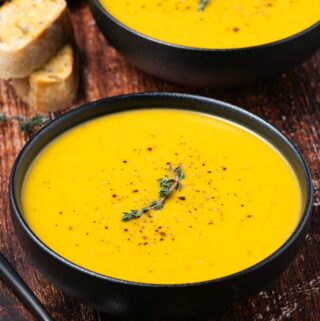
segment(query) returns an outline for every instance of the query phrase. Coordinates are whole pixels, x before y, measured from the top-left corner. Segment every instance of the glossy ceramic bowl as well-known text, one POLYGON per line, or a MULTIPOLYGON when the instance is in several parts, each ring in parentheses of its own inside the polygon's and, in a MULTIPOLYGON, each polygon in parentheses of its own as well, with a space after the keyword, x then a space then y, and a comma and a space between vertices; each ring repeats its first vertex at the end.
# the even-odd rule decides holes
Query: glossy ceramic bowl
POLYGON ((216 87, 232 87, 246 85, 264 80, 285 71, 306 59, 320 46, 320 21, 306 30, 288 38, 268 44, 238 49, 201 49, 176 45, 153 39, 129 28, 117 20, 101 5, 99 0, 89 0, 93 14, 100 29, 110 43, 132 63, 146 72, 163 79, 185 85, 216 87))
POLYGON ((51 122, 36 134, 26 145, 17 158, 12 170, 10 182, 10 200, 14 225, 22 246, 38 268, 55 284, 69 295, 94 307, 110 315, 130 319, 142 319, 156 321, 193 319, 210 316, 217 313, 222 309, 248 297, 260 290, 280 275, 292 260, 303 243, 307 232, 308 223, 311 215, 312 197, 312 186, 309 172, 303 159, 297 150, 289 140, 268 123, 244 110, 226 103, 202 97, 180 94, 150 93, 152 94, 139 94, 102 99, 74 110, 51 122), (298 226, 290 238, 280 249, 258 264, 238 273, 225 277, 203 282, 173 285, 146 284, 121 280, 97 274, 74 264, 54 252, 41 242, 28 226, 24 219, 21 207, 22 186, 26 172, 34 159, 43 148, 60 134, 81 123, 100 116, 126 110, 162 107, 191 110, 221 117, 238 123, 250 129, 270 141, 285 156, 292 166, 300 182, 302 193, 303 213, 298 226))

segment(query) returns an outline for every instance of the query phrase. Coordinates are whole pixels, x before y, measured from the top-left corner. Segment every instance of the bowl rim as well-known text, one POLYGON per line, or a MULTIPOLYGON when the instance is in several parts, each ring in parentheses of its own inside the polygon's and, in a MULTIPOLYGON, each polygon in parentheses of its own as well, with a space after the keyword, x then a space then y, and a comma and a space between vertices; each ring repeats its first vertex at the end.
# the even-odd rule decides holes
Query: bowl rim
MULTIPOLYGON (((102 282, 106 281, 117 284, 135 287, 152 288, 181 288, 220 284, 224 282, 230 282, 234 281, 240 277, 248 275, 264 267, 282 255, 299 237, 307 225, 312 213, 313 199, 313 187, 311 175, 308 167, 302 155, 295 145, 290 141, 291 140, 268 122, 248 111, 232 104, 218 100, 201 96, 181 93, 150 92, 146 93, 129 94, 103 98, 99 100, 88 103, 69 111, 53 120, 49 122, 32 137, 24 146, 19 153, 13 165, 10 176, 9 183, 9 198, 12 211, 11 212, 15 217, 24 231, 33 242, 45 253, 69 268, 100 280, 102 282), (108 276, 90 270, 70 261, 56 252, 39 239, 26 222, 20 210, 15 192, 17 170, 23 164, 25 152, 26 154, 30 146, 36 142, 45 133, 59 127, 61 122, 66 119, 76 117, 78 113, 85 113, 93 108, 97 108, 106 104, 111 105, 120 101, 132 100, 133 99, 144 101, 144 99, 162 99, 181 100, 187 103, 202 103, 210 105, 214 108, 221 108, 226 109, 231 112, 251 120, 255 123, 269 130, 280 138, 291 150, 302 168, 307 187, 305 204, 303 204, 301 217, 296 227, 289 237, 279 248, 264 259, 253 265, 241 271, 217 278, 208 280, 194 282, 173 284, 147 283, 126 280, 108 276)), ((115 113, 122 112, 118 111, 104 112, 100 115, 85 119, 77 123, 78 124, 82 123, 88 120, 115 113)), ((66 131, 76 126, 74 123, 73 125, 49 139, 51 141, 66 131)), ((139 108, 135 106, 122 110, 124 111, 147 108, 148 107, 139 108)), ((182 110, 197 111, 196 109, 185 107, 179 107, 182 110)), ((178 107, 169 106, 164 108, 177 109, 178 107)), ((160 104, 149 108, 161 108, 160 104)), ((209 112, 199 111, 199 112, 211 115, 209 112)), ((230 120, 227 116, 225 120, 230 120)), ((240 123, 241 126, 248 127, 240 123)), ((49 145, 48 141, 45 146, 49 145)))
MULTIPOLYGON (((265 49, 285 44, 286 43, 297 39, 319 28, 320 31, 320 20, 307 28, 302 30, 299 32, 287 37, 274 41, 263 44, 244 47, 230 48, 205 48, 182 45, 172 43, 162 40, 151 37, 133 29, 123 23, 117 19, 101 4, 100 0, 89 0, 90 4, 95 6, 110 20, 121 28, 134 35, 145 40, 152 42, 155 44, 177 49, 193 51, 194 52, 231 53, 243 51, 249 51, 254 50, 265 49)), ((95 17, 93 18, 97 21, 95 17)))

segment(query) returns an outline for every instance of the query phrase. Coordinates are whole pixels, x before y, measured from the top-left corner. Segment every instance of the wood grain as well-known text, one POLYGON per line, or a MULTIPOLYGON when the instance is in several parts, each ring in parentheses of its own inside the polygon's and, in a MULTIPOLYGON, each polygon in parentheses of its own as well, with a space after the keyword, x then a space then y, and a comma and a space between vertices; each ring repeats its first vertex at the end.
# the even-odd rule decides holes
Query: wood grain
MULTIPOLYGON (((302 151, 311 169, 315 190, 315 199, 312 226, 304 247, 286 272, 270 287, 242 305, 235 307, 220 317, 218 321, 282 321, 286 320, 299 321, 320 321, 320 315, 320 161, 320 51, 302 65, 293 70, 266 83, 251 87, 224 91, 216 90, 189 88, 174 85, 154 78, 138 70, 130 64, 109 45, 97 28, 87 5, 83 2, 77 3, 71 8, 76 40, 81 57, 82 85, 80 96, 77 105, 104 97, 126 93, 151 91, 184 92, 209 96, 239 105, 267 120, 288 135, 302 151)), ((0 249, 19 272, 57 321, 98 321, 96 313, 89 308, 76 302, 65 296, 51 284, 35 269, 22 250, 15 235, 10 216, 8 198, 8 180, 11 167, 15 157, 28 138, 18 130, 16 124, 9 124, 0 128, 0 249)), ((4 283, 0 283, 0 321, 24 321, 33 319, 4 283)), ((17 98, 9 84, 0 81, 0 110, 12 114, 32 115, 30 109, 17 98)))

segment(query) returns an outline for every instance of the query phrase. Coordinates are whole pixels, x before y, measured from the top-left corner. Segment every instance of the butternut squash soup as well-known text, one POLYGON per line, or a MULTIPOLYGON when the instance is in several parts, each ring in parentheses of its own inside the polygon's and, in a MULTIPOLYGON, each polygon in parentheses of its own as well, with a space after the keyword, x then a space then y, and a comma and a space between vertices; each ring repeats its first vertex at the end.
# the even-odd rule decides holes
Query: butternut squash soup
POLYGON ((320 21, 320 0, 314 0, 184 0, 101 0, 101 3, 108 12, 119 21, 130 28, 150 37, 174 44, 192 47, 217 49, 240 48, 266 44, 292 36, 310 27, 320 21))
POLYGON ((177 284, 215 279, 243 270, 261 261, 276 251, 291 236, 299 221, 302 210, 302 197, 297 177, 287 160, 268 142, 254 133, 234 123, 204 114, 188 111, 169 109, 143 109, 112 114, 83 123, 59 136, 41 151, 28 170, 23 187, 22 206, 25 219, 32 230, 49 248, 75 264, 92 271, 115 278, 146 283, 177 284))

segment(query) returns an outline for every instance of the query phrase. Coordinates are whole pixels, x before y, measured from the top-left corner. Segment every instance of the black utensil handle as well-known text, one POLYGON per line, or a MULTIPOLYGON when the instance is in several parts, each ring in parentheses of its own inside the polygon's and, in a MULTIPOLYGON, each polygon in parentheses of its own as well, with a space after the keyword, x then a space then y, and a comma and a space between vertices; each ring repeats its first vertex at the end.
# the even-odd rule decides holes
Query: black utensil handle
POLYGON ((53 319, 42 305, 40 302, 14 269, 0 252, 0 276, 7 281, 7 282, 12 289, 20 299, 27 307, 32 314, 40 321, 54 321, 53 319))

